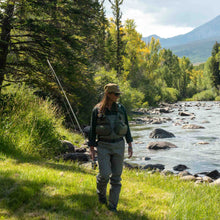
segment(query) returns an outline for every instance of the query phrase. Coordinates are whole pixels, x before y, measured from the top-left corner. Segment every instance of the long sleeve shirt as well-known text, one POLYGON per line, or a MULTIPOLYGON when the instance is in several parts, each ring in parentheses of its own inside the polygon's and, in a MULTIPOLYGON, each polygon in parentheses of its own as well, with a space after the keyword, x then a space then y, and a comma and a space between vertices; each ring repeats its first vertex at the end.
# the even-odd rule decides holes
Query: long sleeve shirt
MULTIPOLYGON (((90 128, 89 139, 88 146, 97 146, 96 138, 97 138, 96 132, 96 128, 98 113, 99 110, 98 107, 95 107, 92 112, 91 122, 90 124, 90 128)), ((125 123, 128 127, 127 134, 126 132, 125 138, 127 143, 131 143, 133 140, 130 130, 128 120, 126 111, 123 105, 121 104, 120 103, 120 107, 124 114, 125 118, 125 123)), ((111 110, 110 110, 106 108, 105 113, 105 115, 116 115, 117 113, 117 104, 115 103, 113 103, 112 106, 111 110)))

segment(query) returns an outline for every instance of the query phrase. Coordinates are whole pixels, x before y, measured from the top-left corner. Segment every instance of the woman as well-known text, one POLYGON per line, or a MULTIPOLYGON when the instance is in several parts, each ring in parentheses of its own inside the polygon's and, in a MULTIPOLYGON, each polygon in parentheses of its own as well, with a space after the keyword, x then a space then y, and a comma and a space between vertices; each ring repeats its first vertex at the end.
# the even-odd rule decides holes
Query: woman
POLYGON ((93 110, 92 114, 90 134, 89 135, 89 139, 90 153, 92 160, 94 160, 95 152, 94 147, 97 147, 98 160, 99 168, 99 173, 97 176, 97 191, 100 203, 107 204, 106 194, 106 190, 109 179, 110 179, 110 183, 109 204, 108 206, 110 211, 117 212, 117 206, 119 198, 121 187, 121 175, 123 167, 123 162, 125 145, 124 136, 128 145, 128 154, 129 158, 133 155, 132 144, 133 139, 132 139, 129 126, 126 111, 122 104, 117 103, 121 93, 117 84, 109 83, 104 88, 104 96, 100 103, 97 104, 93 110))

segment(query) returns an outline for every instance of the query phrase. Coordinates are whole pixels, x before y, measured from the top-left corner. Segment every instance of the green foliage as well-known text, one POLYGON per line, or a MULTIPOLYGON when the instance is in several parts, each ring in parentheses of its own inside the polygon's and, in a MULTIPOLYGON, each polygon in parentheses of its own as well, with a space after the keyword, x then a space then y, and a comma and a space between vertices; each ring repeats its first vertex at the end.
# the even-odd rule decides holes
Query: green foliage
POLYGON ((109 83, 114 83, 118 84, 122 93, 120 100, 120 101, 126 108, 128 112, 133 109, 136 108, 141 107, 144 97, 144 94, 139 91, 136 89, 131 87, 129 81, 119 80, 119 79, 115 70, 113 69, 110 71, 105 70, 105 68, 101 68, 100 70, 96 72, 95 79, 97 91, 98 94, 100 94, 99 100, 103 94, 104 86, 105 85, 109 83))
POLYGON ((220 101, 220 96, 216 96, 215 99, 215 101, 220 101))
POLYGON ((125 106, 128 112, 132 110, 133 109, 137 108, 142 107, 142 105, 144 98, 144 94, 136 89, 131 87, 128 81, 121 84, 119 84, 122 92, 123 92, 120 99, 121 103, 125 106))
POLYGON ((105 20, 101 7, 98 1, 87 0, 81 1, 29 1, 25 0, 21 1, 5 1, 0 6, 0 11, 3 12, 4 18, 0 20, 1 24, 0 33, 2 39, 7 34, 8 38, 8 43, 1 39, 0 48, 0 86, 2 80, 19 81, 24 81, 32 87, 37 87, 40 95, 51 97, 60 106, 66 111, 62 101, 62 95, 53 80, 50 73, 51 71, 48 67, 47 59, 48 57, 62 83, 66 92, 75 111, 80 113, 80 118, 83 122, 87 121, 88 113, 93 104, 92 99, 94 94, 93 81, 93 69, 97 60, 100 62, 100 57, 96 54, 102 54, 100 43, 100 33, 103 29, 103 23, 105 20), (12 9, 12 19, 6 22, 8 15, 8 8, 12 2, 17 6, 12 9), (3 53, 3 46, 10 43, 10 47, 3 53), (9 32, 5 34, 4 29, 9 32), (11 30, 7 27, 13 27, 11 30), (84 108, 88 105, 90 108, 84 108))
POLYGON ((168 87, 172 87, 178 89, 178 83, 180 76, 180 71, 179 61, 177 56, 173 54, 171 50, 163 49, 162 54, 162 58, 163 62, 161 70, 163 77, 168 87))
POLYGON ((6 154, 15 156, 16 154, 33 156, 37 156, 49 158, 53 158, 54 156, 59 154, 63 151, 60 140, 68 139, 72 136, 71 141, 74 137, 66 132, 62 125, 63 121, 63 117, 55 106, 48 100, 44 101, 34 95, 34 91, 23 86, 9 87, 7 91, 3 90, 3 94, 1 95, 0 110, 0 151, 6 154))
POLYGON ((162 93, 163 95, 162 100, 166 102, 173 103, 178 101, 179 95, 179 91, 177 89, 165 87, 165 88, 162 89, 162 93))
POLYGON ((199 93, 195 94, 192 98, 192 100, 197 101, 211 101, 215 100, 216 93, 212 90, 214 89, 209 89, 211 90, 205 90, 199 93))

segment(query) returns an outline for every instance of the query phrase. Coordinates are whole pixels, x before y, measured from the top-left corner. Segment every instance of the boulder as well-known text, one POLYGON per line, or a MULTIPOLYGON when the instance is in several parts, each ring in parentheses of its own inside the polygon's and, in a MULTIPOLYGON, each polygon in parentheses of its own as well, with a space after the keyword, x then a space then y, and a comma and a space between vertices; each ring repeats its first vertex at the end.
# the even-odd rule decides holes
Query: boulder
POLYGON ((144 157, 141 159, 147 161, 145 160, 150 160, 152 159, 148 157, 144 157))
POLYGON ((202 145, 206 145, 210 143, 208 142, 198 142, 197 144, 202 145))
POLYGON ((131 164, 126 162, 124 162, 124 167, 130 169, 139 169, 139 166, 135 164, 131 164))
POLYGON ((152 138, 171 138, 176 136, 172 133, 160 128, 157 128, 155 129, 151 132, 149 137, 152 138))
POLYGON ((191 124, 186 124, 181 127, 184 129, 204 129, 205 127, 199 125, 191 124))
POLYGON ((213 170, 213 171, 206 173, 206 177, 207 176, 213 179, 217 179, 220 178, 220 172, 219 174, 218 170, 213 170))
POLYGON ((173 148, 177 148, 177 146, 169 142, 150 142, 147 146, 148 149, 155 150, 168 149, 173 148))
POLYGON ((165 166, 161 164, 148 164, 144 166, 143 165, 142 169, 154 170, 159 169, 160 170, 164 170, 165 166))
POLYGON ((67 153, 69 154, 64 154, 63 157, 64 161, 70 160, 73 161, 79 161, 88 162, 90 157, 89 156, 88 154, 82 153, 67 153))
POLYGON ((218 178, 218 179, 211 183, 209 184, 212 185, 216 185, 220 186, 220 178, 218 178))
POLYGON ((179 112, 179 115, 182 116, 193 116, 193 114, 186 112, 179 112))
POLYGON ((74 152, 79 153, 85 153, 87 151, 86 148, 82 147, 74 150, 76 151, 74 152))
POLYGON ((159 108, 159 112, 162 113, 170 113, 172 111, 168 108, 159 108))
POLYGON ((183 171, 187 169, 190 169, 186 166, 181 164, 178 165, 173 167, 173 170, 178 171, 183 171))
POLYGON ((162 172, 161 170, 161 175, 168 176, 175 174, 171 171, 169 170, 163 170, 162 172))
POLYGON ((206 120, 205 120, 200 123, 210 123, 210 121, 206 120))
POLYGON ((69 141, 65 140, 61 140, 61 141, 63 148, 63 152, 74 153, 75 151, 75 146, 69 141))
POLYGON ((185 170, 186 171, 179 172, 178 176, 183 177, 183 176, 187 176, 191 175, 189 172, 185 170))
POLYGON ((188 181, 196 181, 196 177, 192 175, 186 175, 188 176, 184 176, 180 177, 181 180, 188 181))
POLYGON ((207 176, 203 176, 205 177, 202 177, 203 182, 209 183, 213 182, 213 179, 207 176))

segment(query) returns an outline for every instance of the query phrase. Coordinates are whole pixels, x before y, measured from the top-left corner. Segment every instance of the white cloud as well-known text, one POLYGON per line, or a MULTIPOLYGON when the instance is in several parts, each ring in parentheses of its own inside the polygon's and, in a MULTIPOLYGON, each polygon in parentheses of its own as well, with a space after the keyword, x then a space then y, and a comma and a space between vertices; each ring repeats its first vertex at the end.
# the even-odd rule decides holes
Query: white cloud
MULTIPOLYGON (((121 8, 123 15, 122 17, 124 22, 127 18, 134 19, 137 26, 137 31, 145 37, 154 34, 159 35, 157 36, 168 38, 177 35, 186 33, 190 31, 194 28, 199 26, 211 20, 218 15, 219 15, 220 1, 218 0, 200 1, 202 0, 166 0, 124 0, 121 8)), ((107 14, 107 18, 112 16, 110 4, 107 0, 105 2, 107 14)))
POLYGON ((161 37, 166 38, 186 33, 192 30, 194 28, 192 27, 178 27, 170 25, 163 25, 157 24, 157 21, 153 15, 149 13, 143 13, 142 11, 135 9, 130 9, 128 10, 127 10, 123 17, 123 21, 125 21, 127 19, 134 19, 137 27, 137 31, 142 34, 143 37, 150 36, 148 35, 156 34, 161 37))

